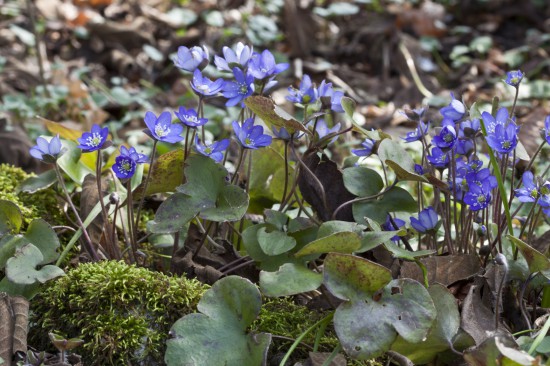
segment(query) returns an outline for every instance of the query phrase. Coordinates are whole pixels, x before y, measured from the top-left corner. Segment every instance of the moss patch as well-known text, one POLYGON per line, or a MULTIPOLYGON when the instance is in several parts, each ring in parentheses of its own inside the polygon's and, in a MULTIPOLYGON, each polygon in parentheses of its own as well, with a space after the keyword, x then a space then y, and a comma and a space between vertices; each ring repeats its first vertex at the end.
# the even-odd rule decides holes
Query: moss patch
POLYGON ((173 323, 186 314, 194 312, 199 299, 207 287, 199 282, 179 277, 171 277, 160 273, 114 261, 104 261, 95 263, 82 264, 68 272, 66 276, 52 282, 31 304, 31 337, 30 342, 33 346, 45 348, 47 344, 47 333, 55 330, 68 337, 78 337, 84 340, 85 344, 74 351, 83 356, 83 361, 88 365, 162 365, 169 330, 173 323))
POLYGON ((20 209, 23 215, 25 225, 28 225, 33 219, 42 218, 54 225, 62 224, 66 222, 57 200, 56 192, 51 188, 46 189, 33 194, 29 194, 24 192, 17 193, 16 189, 20 183, 35 175, 27 173, 21 169, 7 164, 0 164, 0 199, 4 200, 8 200, 16 204, 20 209))

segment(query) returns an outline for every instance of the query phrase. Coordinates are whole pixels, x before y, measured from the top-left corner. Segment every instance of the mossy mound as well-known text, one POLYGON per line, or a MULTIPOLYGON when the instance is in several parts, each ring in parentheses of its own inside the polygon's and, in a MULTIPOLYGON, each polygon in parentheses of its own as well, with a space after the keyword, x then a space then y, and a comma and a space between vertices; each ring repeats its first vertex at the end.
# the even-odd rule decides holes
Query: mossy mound
POLYGON ((83 356, 83 361, 88 365, 162 365, 169 329, 176 320, 187 314, 195 312, 196 306, 207 287, 199 282, 180 277, 171 277, 160 273, 114 261, 103 261, 95 263, 81 264, 75 269, 68 271, 67 275, 49 283, 47 288, 31 302, 31 336, 29 343, 40 349, 50 347, 47 343, 47 332, 56 331, 67 337, 78 337, 86 342, 74 351, 83 356))
POLYGON ((56 192, 51 188, 42 190, 33 194, 22 192, 17 192, 17 187, 20 183, 35 175, 27 173, 20 168, 6 164, 0 164, 0 199, 11 201, 19 207, 23 215, 25 225, 28 225, 33 219, 42 218, 54 225, 59 225, 66 222, 57 200, 56 192))

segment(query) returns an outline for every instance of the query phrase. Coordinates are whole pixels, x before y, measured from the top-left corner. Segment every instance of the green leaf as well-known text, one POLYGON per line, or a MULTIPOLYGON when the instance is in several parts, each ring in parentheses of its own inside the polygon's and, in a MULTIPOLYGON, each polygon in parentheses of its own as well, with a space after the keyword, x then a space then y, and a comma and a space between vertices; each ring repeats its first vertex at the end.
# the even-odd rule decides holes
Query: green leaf
POLYGON ((57 176, 55 170, 51 169, 37 176, 30 177, 22 182, 17 188, 17 192, 35 193, 39 191, 43 190, 53 185, 57 180, 57 176))
POLYGON ((218 222, 233 221, 237 221, 241 219, 247 211, 249 200, 248 194, 244 190, 237 186, 233 185, 225 185, 218 194, 216 205, 213 207, 201 210, 199 216, 204 219, 218 222))
POLYGON ((344 253, 351 253, 360 248, 360 238, 356 233, 350 232, 339 232, 323 237, 311 242, 295 253, 296 258, 309 255, 333 252, 344 253))
POLYGON ((6 266, 6 275, 9 280, 17 284, 27 285, 31 285, 37 282, 43 283, 51 279, 64 275, 63 270, 56 266, 52 265, 47 265, 38 270, 35 269, 39 264, 43 262, 43 258, 42 254, 38 248, 32 244, 27 244, 16 250, 14 256, 7 261, 6 266))
POLYGON ((365 167, 351 167, 343 170, 343 178, 346 189, 353 194, 360 197, 366 197, 374 195, 378 193, 383 189, 384 185, 382 178, 376 171, 365 167))
POLYGON ((301 131, 311 135, 311 132, 303 125, 286 112, 279 107, 269 98, 262 96, 250 96, 244 100, 245 105, 262 119, 268 126, 284 127, 291 135, 297 131, 301 131))
POLYGON ((261 295, 256 286, 246 279, 236 276, 229 276, 218 281, 204 294, 197 307, 199 313, 187 315, 177 321, 172 327, 170 331, 174 338, 168 340, 165 361, 168 366, 181 365, 263 365, 266 361, 267 352, 271 339, 271 335, 264 333, 255 334, 245 332, 258 315, 261 307, 261 295))
POLYGON ((394 257, 406 260, 413 261, 418 258, 431 255, 435 253, 435 250, 424 250, 416 251, 412 252, 408 250, 402 248, 390 241, 383 243, 387 250, 391 252, 394 257))
POLYGON ((377 151, 381 161, 385 162, 395 173, 397 177, 401 180, 417 181, 428 182, 426 178, 416 173, 414 169, 414 162, 408 152, 398 143, 389 139, 385 139, 381 141, 377 151))
MULTIPOLYGON (((153 164, 150 180, 145 193, 146 196, 157 193, 174 192, 178 186, 182 184, 183 174, 183 166, 184 154, 183 149, 178 149, 161 155, 153 164)), ((143 192, 143 184, 134 191, 134 198, 140 198, 143 192)))
POLYGON ((198 204, 195 203, 191 197, 181 193, 174 193, 160 205, 155 214, 155 219, 148 222, 147 226, 149 231, 153 233, 173 233, 178 231, 197 215, 198 211, 198 204))
POLYGON ((356 222, 361 223, 365 222, 364 217, 370 218, 380 223, 385 222, 388 212, 417 212, 417 203, 410 193, 404 189, 399 187, 394 187, 382 196, 375 200, 371 200, 366 202, 353 203, 353 215, 356 222))
POLYGON ((313 272, 303 265, 292 263, 285 263, 275 272, 260 271, 260 288, 265 296, 275 297, 295 295, 301 293, 315 290, 320 286, 323 280, 322 274, 313 272))
POLYGON ((288 236, 283 232, 276 230, 270 231, 272 232, 267 232, 265 227, 264 227, 257 231, 257 237, 259 244, 261 248, 264 253, 270 256, 274 256, 285 253, 292 249, 296 246, 296 240, 292 237, 288 236))
POLYGON ((370 231, 364 233, 361 239, 361 247, 355 252, 361 253, 373 249, 381 244, 386 242, 390 240, 393 236, 397 235, 402 231, 398 230, 399 231, 370 231))
POLYGON ((509 235, 506 235, 519 250, 527 261, 530 273, 542 272, 550 269, 550 260, 546 256, 516 237, 509 235))
POLYGON ((392 344, 391 349, 403 355, 409 359, 415 364, 426 364, 430 362, 439 354, 449 349, 454 337, 457 333, 460 325, 460 315, 455 297, 451 294, 447 288, 439 284, 433 284, 428 290, 437 312, 435 321, 426 338, 418 343, 413 343, 405 341, 402 337, 398 337, 396 341, 392 344))
POLYGON ((368 260, 353 255, 334 253, 330 253, 326 258, 324 264, 324 283, 328 290, 335 296, 344 300, 349 300, 361 298, 378 290, 390 282, 392 278, 389 269, 368 260))
POLYGON ((0 200, 0 236, 10 233, 18 233, 21 227, 23 221, 23 217, 19 208, 17 205, 10 201, 4 200, 0 200))
MULTIPOLYGON (((57 161, 58 166, 68 175, 70 179, 77 183, 77 184, 82 185, 85 177, 89 174, 95 175, 95 172, 86 165, 81 160, 82 151, 77 146, 77 144, 72 141, 65 140, 62 145, 68 149, 57 161)), ((87 154, 93 154, 92 152, 87 154)))
MULTIPOLYGON (((399 335, 409 342, 417 343, 422 341, 428 333, 436 316, 436 309, 426 288, 416 281, 409 279, 398 279, 392 281, 375 293, 360 291, 354 294, 351 301, 343 302, 336 310, 334 316, 334 325, 336 333, 344 350, 351 358, 361 360, 370 359, 381 355, 387 351, 399 335)), ((354 287, 349 286, 348 291, 353 291, 354 287)), ((363 276, 368 276, 368 272, 363 272, 363 276)))
POLYGON ((366 226, 358 224, 354 222, 341 221, 337 220, 333 220, 331 221, 323 222, 319 228, 317 235, 317 238, 325 237, 335 233, 342 232, 351 232, 355 233, 360 236, 362 236, 367 228, 366 226))
POLYGON ((265 222, 274 226, 280 231, 284 231, 286 226, 289 224, 290 220, 289 216, 287 215, 283 212, 278 211, 269 209, 264 210, 265 222))
POLYGON ((56 233, 48 223, 42 219, 36 219, 31 222, 24 236, 28 241, 38 248, 43 256, 43 260, 38 265, 42 265, 53 262, 58 258, 59 254, 57 251, 60 246, 59 238, 56 233))
POLYGON ((3 270, 9 258, 13 256, 16 250, 29 243, 23 236, 19 235, 13 235, 7 234, 2 237, 0 241, 0 270, 3 270))

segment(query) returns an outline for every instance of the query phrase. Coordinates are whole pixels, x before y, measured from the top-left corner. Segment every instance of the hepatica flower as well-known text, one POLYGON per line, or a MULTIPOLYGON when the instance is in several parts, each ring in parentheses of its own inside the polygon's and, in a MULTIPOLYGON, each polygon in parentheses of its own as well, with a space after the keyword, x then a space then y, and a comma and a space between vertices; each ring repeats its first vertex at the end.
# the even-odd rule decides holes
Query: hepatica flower
POLYGON ((77 139, 78 143, 79 143, 78 147, 84 151, 82 152, 90 152, 98 150, 102 148, 107 140, 108 132, 108 127, 101 128, 99 125, 95 124, 92 127, 91 132, 84 132, 81 137, 77 139))
POLYGON ((30 154, 35 158, 40 160, 46 163, 53 163, 67 150, 63 148, 58 134, 49 141, 42 137, 38 137, 36 141, 37 145, 33 146, 30 150, 30 154))
POLYGON ((276 64, 275 59, 272 53, 268 50, 264 50, 261 54, 254 53, 250 60, 248 65, 250 73, 256 78, 262 80, 268 78, 281 72, 285 70, 289 67, 289 63, 282 63, 276 64))
POLYGON ((508 153, 513 150, 514 150, 518 142, 517 135, 517 126, 513 123, 509 123, 507 126, 497 125, 493 134, 489 134, 486 138, 487 142, 492 149, 502 154, 508 153))
POLYGON ((449 149, 453 147, 456 141, 457 137, 456 131, 453 126, 448 125, 443 127, 438 135, 434 136, 433 141, 436 146, 442 149, 449 149))
MULTIPOLYGON (((397 218, 391 218, 390 214, 388 214, 385 223, 382 224, 381 227, 384 231, 393 231, 398 230, 405 225, 405 221, 402 220, 397 218)), ((389 239, 397 243, 400 239, 400 236, 396 235, 389 239)))
POLYGON ((272 141, 272 137, 263 133, 264 131, 262 126, 255 126, 253 118, 250 118, 245 120, 241 127, 237 121, 234 121, 232 124, 233 128, 239 143, 244 148, 252 149, 256 149, 270 145, 272 141))
POLYGON ((120 156, 127 157, 133 160, 137 163, 145 163, 148 161, 148 157, 144 154, 138 153, 134 147, 130 147, 129 149, 124 146, 120 146, 120 156))
POLYGON ((472 211, 478 211, 485 208, 490 204, 492 198, 491 193, 490 187, 483 185, 480 186, 475 184, 469 187, 469 191, 465 194, 464 198, 464 202, 469 205, 469 206, 472 211))
POLYGON ((517 88, 521 82, 524 76, 524 74, 519 70, 514 70, 516 71, 511 71, 507 72, 506 76, 505 83, 513 87, 517 88))
POLYGON ((186 109, 183 107, 179 107, 179 110, 174 112, 175 114, 183 124, 191 128, 195 128, 203 125, 207 123, 208 119, 204 118, 199 118, 196 111, 192 108, 186 109))
POLYGON ((271 127, 273 133, 276 138, 287 141, 290 141, 291 137, 292 137, 293 140, 296 140, 303 136, 304 133, 299 132, 295 132, 292 136, 290 134, 286 129, 287 128, 281 127, 279 130, 274 126, 271 127))
POLYGON ((226 81, 223 87, 223 93, 224 97, 229 98, 225 105, 230 107, 236 105, 244 99, 252 94, 254 90, 253 86, 254 78, 251 74, 247 73, 245 74, 240 68, 236 67, 232 70, 236 81, 226 81))
POLYGON ((550 144, 550 115, 545 118, 544 127, 545 125, 545 127, 543 131, 544 133, 544 137, 546 141, 546 142, 550 144))
POLYGON ((335 112, 340 113, 344 113, 344 110, 341 104, 341 100, 344 95, 344 93, 340 91, 335 91, 332 86, 332 83, 327 83, 324 79, 317 89, 318 97, 321 100, 323 109, 330 109, 335 112))
POLYGON ((438 216, 435 210, 430 206, 421 211, 418 215, 418 218, 410 217, 410 221, 411 225, 414 229, 420 233, 432 232, 436 229, 438 222, 438 216))
POLYGON ((195 144, 194 146, 196 151, 205 156, 209 157, 218 163, 222 161, 223 157, 223 152, 228 148, 230 143, 229 139, 224 139, 220 141, 215 141, 210 144, 201 144, 197 136, 195 136, 195 144))
POLYGON ((317 100, 317 91, 313 85, 309 76, 306 73, 303 77, 298 89, 291 87, 288 88, 289 95, 285 98, 294 103, 304 104, 308 104, 313 103, 317 100))
POLYGON ((214 57, 214 61, 216 65, 219 70, 228 71, 232 71, 233 67, 238 67, 242 69, 245 69, 252 55, 253 48, 245 45, 241 41, 233 49, 226 46, 222 49, 224 56, 223 58, 216 55, 214 57))
POLYGON ((222 89, 224 84, 224 80, 220 78, 215 81, 213 81, 206 77, 202 75, 201 71, 199 69, 195 69, 193 76, 193 80, 191 82, 191 86, 196 93, 203 96, 212 96, 218 94, 222 89))
POLYGON ((171 119, 171 115, 168 111, 162 113, 157 117, 153 112, 147 111, 144 120, 148 128, 144 132, 155 140, 171 143, 175 143, 183 140, 184 138, 181 134, 183 131, 183 126, 179 124, 172 124, 171 119))
POLYGON ((432 165, 437 168, 444 168, 448 165, 450 160, 449 155, 448 153, 443 151, 441 148, 436 147, 432 148, 431 153, 427 155, 427 158, 431 165, 432 165))
POLYGON ((491 134, 495 132, 497 124, 503 126, 507 125, 509 117, 508 110, 505 108, 500 108, 497 112, 496 117, 493 117, 490 113, 486 112, 482 112, 482 118, 484 122, 486 128, 487 134, 491 134))
POLYGON ((364 149, 352 149, 351 152, 357 156, 363 157, 371 155, 375 144, 375 140, 370 139, 366 138, 364 142, 360 143, 363 148, 364 149))
POLYGON ((455 98, 453 93, 451 93, 452 100, 449 105, 440 109, 440 112, 443 117, 451 119, 454 121, 461 119, 465 114, 466 110, 464 104, 455 98))
POLYGON ((177 56, 173 59, 175 66, 181 69, 186 71, 193 72, 197 69, 204 69, 208 65, 209 61, 209 54, 208 50, 205 46, 201 47, 195 46, 190 49, 184 46, 180 46, 177 52, 177 56))
POLYGON ((407 142, 412 142, 421 140, 422 136, 423 136, 428 133, 429 126, 429 122, 427 123, 422 122, 424 121, 420 121, 416 129, 412 132, 407 133, 406 137, 401 138, 407 142))
POLYGON ((519 201, 524 202, 534 202, 540 197, 539 184, 535 183, 533 173, 529 171, 525 171, 522 177, 523 187, 515 190, 515 194, 519 201))
MULTIPOLYGON (((340 131, 341 124, 337 123, 333 128, 328 128, 328 127, 324 119, 320 118, 317 122, 315 126, 315 132, 320 140, 324 138, 326 136, 340 131)), ((330 144, 335 142, 338 136, 334 136, 330 141, 329 144, 330 144)), ((315 121, 311 121, 306 125, 309 126, 313 126, 314 122, 315 121)))

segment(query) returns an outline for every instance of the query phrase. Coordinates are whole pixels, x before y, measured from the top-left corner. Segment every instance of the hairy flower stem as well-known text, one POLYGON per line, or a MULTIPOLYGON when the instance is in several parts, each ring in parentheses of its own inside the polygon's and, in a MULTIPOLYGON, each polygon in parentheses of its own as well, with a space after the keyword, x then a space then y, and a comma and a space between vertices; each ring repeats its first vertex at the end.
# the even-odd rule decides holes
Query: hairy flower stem
POLYGON ((145 198, 147 192, 147 188, 149 183, 151 174, 153 169, 153 164, 155 156, 157 143, 159 141, 154 140, 149 164, 149 168, 147 176, 144 185, 141 198, 140 199, 137 210, 137 214, 135 218, 135 224, 133 228, 133 232, 134 240, 137 240, 137 232, 139 225, 141 215, 141 211, 145 198))
MULTIPOLYGON (((199 96, 198 111, 197 110, 199 119, 204 117, 204 113, 203 106, 204 103, 203 98, 202 96, 199 96)), ((205 128, 203 124, 201 127, 201 138, 204 144, 205 138, 205 128)))
POLYGON ((243 147, 241 147, 239 155, 237 164, 235 170, 234 174, 231 180, 231 184, 235 184, 238 183, 238 179, 239 173, 240 170, 246 154, 246 149, 243 147))
POLYGON ((90 256, 93 261, 98 261, 100 258, 97 253, 92 242, 90 237, 81 219, 79 214, 74 205, 66 187, 65 183, 58 165, 54 164, 55 171, 59 182, 66 197, 67 202, 71 208, 75 216, 78 225, 81 229, 84 237, 84 247, 86 251, 90 256))
POLYGON ((515 95, 513 103, 510 114, 510 116, 512 119, 515 111, 515 109, 519 93, 519 85, 515 87, 516 91, 515 90, 515 95))
MULTIPOLYGON (((116 243, 112 240, 113 236, 109 229, 109 216, 103 201, 104 195, 102 188, 101 176, 102 160, 102 149, 97 150, 96 175, 96 180, 99 198, 103 220, 104 224, 102 229, 105 231, 105 237, 108 254, 109 252, 110 259, 120 260, 120 251, 117 251, 115 247, 116 243)), ((112 231, 115 230, 113 226, 112 231)))
MULTIPOLYGON (((510 210, 505 188, 503 181, 502 175, 500 173, 499 165, 496 159, 495 154, 493 150, 486 141, 486 145, 489 152, 490 161, 494 171, 494 174, 497 180, 500 196, 502 200, 502 206, 504 207, 506 218, 509 235, 513 235, 512 219, 510 214, 510 210)), ((485 124, 483 120, 484 119, 480 119, 480 124, 482 132, 485 137, 487 136, 487 132, 485 124)), ((495 100, 493 103, 495 104, 495 100)), ((514 244, 511 245, 514 246, 514 244)))
MULTIPOLYGON (((285 173, 284 171, 285 176, 283 192, 281 199, 281 204, 278 211, 282 211, 284 207, 282 202, 285 202, 288 188, 288 149, 289 141, 284 140, 284 161, 285 173)), ((292 143, 292 139, 291 137, 290 143, 292 143)))
POLYGON ((130 242, 131 249, 130 252, 130 259, 132 263, 136 263, 137 259, 136 257, 137 249, 137 245, 136 238, 134 235, 135 232, 133 224, 133 219, 134 215, 133 208, 133 200, 132 193, 131 182, 129 179, 126 184, 127 190, 127 211, 128 231, 130 242))

